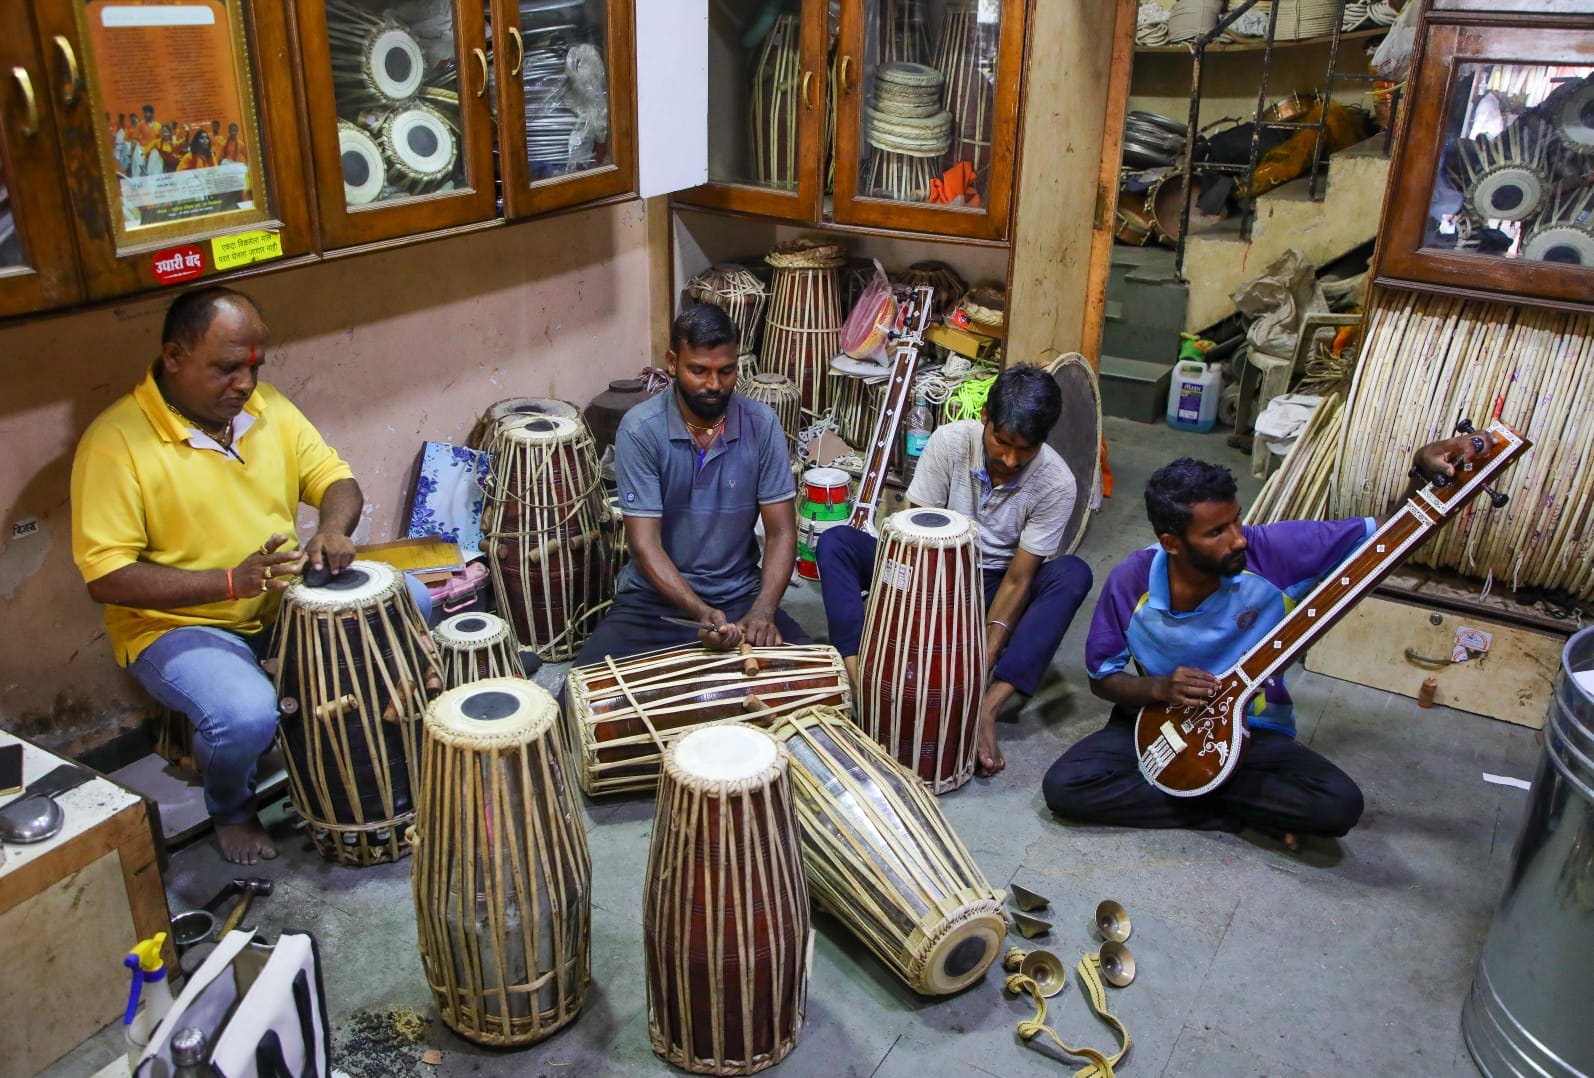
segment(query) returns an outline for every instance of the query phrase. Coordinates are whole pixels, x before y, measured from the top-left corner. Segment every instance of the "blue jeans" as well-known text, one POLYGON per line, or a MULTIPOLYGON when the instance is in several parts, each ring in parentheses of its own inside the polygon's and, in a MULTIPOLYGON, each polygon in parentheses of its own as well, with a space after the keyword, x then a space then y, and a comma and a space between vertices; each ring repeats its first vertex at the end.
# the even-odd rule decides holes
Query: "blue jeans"
MULTIPOLYGON (((166 632, 140 654, 127 669, 148 693, 163 705, 187 716, 195 731, 195 757, 202 773, 207 810, 216 824, 237 824, 253 816, 257 762, 270 747, 278 727, 278 704, 274 685, 258 664, 271 635, 263 631, 253 638, 213 627, 185 626, 166 632)), ((430 619, 430 598, 424 587, 407 575, 405 579, 425 621, 430 619)))
MULTIPOLYGON (((1089 568, 1079 557, 1062 556, 1043 563, 1031 583, 1028 601, 1017 623, 1010 627, 1006 643, 991 672, 992 679, 1009 683, 1020 695, 1033 695, 1052 660, 1072 620, 1092 587, 1093 577, 1089 568)), ((871 584, 877 541, 859 529, 842 526, 828 529, 820 537, 816 555, 831 642, 844 657, 858 654, 865 615, 864 593, 871 584)), ((988 611, 1004 576, 1002 570, 986 570, 983 575, 984 600, 988 611)))

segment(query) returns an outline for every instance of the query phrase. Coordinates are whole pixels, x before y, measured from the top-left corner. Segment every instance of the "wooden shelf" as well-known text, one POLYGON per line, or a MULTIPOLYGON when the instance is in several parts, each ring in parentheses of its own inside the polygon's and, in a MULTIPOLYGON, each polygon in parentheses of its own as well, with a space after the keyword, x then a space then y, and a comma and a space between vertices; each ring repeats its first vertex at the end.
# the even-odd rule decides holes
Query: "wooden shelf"
MULTIPOLYGON (((1261 51, 1265 45, 1265 40, 1260 38, 1228 42, 1216 42, 1206 47, 1206 53, 1261 51)), ((1177 54, 1192 55, 1192 50, 1187 43, 1175 43, 1166 45, 1135 46, 1136 54, 1177 54)), ((1327 44, 1332 41, 1332 34, 1294 39, 1282 39, 1274 42, 1274 48, 1285 48, 1327 44)), ((1381 26, 1345 32, 1340 35, 1341 42, 1352 40, 1364 40, 1382 36, 1388 32, 1389 27, 1381 26)))

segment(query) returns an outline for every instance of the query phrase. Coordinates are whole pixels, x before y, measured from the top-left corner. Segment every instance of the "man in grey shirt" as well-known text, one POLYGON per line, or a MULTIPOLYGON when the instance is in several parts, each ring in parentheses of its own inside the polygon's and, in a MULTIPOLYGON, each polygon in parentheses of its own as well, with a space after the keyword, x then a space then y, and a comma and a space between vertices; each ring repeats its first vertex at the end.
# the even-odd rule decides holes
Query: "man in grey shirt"
POLYGON ((808 641, 807 635, 778 605, 790 579, 796 553, 795 489, 786 438, 773 409, 735 394, 739 333, 723 310, 703 303, 685 308, 673 323, 666 362, 674 380, 671 388, 627 412, 617 431, 615 460, 619 496, 631 558, 622 573, 613 605, 574 661, 580 665, 697 640, 715 650, 808 641), (765 533, 765 559, 761 570, 753 527, 761 519, 765 533), (698 631, 663 620, 684 617, 699 623, 698 631))
MULTIPOLYGON (((1006 767, 996 739, 996 716, 1014 692, 1032 696, 1093 581, 1089 567, 1079 558, 1058 553, 1078 492, 1068 464, 1044 442, 1061 413, 1061 393, 1052 377, 1034 366, 1017 366, 1004 370, 993 383, 981 418, 940 426, 928 440, 906 497, 912 506, 952 509, 976 521, 987 608, 984 644, 992 669, 980 706, 977 751, 979 773, 990 776, 1006 767)), ((838 527, 823 532, 816 551, 830 635, 855 682, 865 606, 860 593, 870 585, 877 542, 858 529, 838 527)))

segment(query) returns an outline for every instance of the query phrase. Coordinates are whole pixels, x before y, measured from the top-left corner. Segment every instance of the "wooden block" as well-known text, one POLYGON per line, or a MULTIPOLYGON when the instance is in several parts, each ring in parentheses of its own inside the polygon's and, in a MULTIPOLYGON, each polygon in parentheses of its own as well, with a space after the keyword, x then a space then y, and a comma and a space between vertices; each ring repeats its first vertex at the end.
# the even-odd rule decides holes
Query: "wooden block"
POLYGON ((996 339, 981 333, 940 323, 933 323, 926 329, 925 336, 930 342, 972 359, 983 359, 989 356, 997 343, 996 339))
POLYGON ((359 546, 355 549, 361 559, 385 562, 399 571, 416 571, 427 570, 450 571, 464 567, 464 562, 459 545, 433 537, 422 537, 359 546))
POLYGON ((1367 597, 1307 653, 1305 665, 1308 670, 1416 699, 1425 678, 1435 677, 1439 683, 1435 698, 1437 704, 1534 728, 1543 726, 1566 637, 1471 615, 1436 610, 1379 597, 1367 597), (1452 662, 1458 631, 1464 628, 1491 634, 1488 650, 1462 662, 1452 662))

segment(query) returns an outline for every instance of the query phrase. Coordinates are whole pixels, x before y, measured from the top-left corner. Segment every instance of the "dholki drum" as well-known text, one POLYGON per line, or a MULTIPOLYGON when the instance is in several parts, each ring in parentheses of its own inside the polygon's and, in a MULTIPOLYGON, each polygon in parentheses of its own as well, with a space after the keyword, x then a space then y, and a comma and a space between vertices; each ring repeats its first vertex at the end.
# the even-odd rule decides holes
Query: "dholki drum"
POLYGON ((545 1038, 572 1020, 582 1007, 590 980, 590 862, 583 824, 565 768, 567 757, 552 695, 524 679, 488 679, 445 692, 426 711, 420 808, 416 816, 412 876, 422 963, 443 1022, 463 1037, 489 1046, 526 1045, 545 1038))
POLYGON ((656 788, 662 755, 670 744, 696 728, 743 720, 764 726, 780 715, 820 704, 849 709, 852 696, 842 660, 834 648, 821 645, 786 645, 752 650, 758 672, 748 674, 745 656, 690 645, 573 668, 569 673, 564 704, 578 761, 582 789, 589 795, 656 788))
POLYGON ((800 830, 793 809, 786 751, 765 732, 741 723, 690 732, 669 748, 663 764, 647 871, 643 914, 650 1037, 655 1052, 674 1066, 702 1074, 746 1076, 777 1063, 792 1051, 804 1019, 812 930, 800 849, 800 830))
POLYGON ((363 866, 395 860, 409 852, 404 830, 413 815, 413 786, 420 715, 438 682, 429 638, 415 602, 397 572, 384 563, 356 560, 325 587, 311 588, 299 582, 287 588, 273 646, 278 665, 276 687, 282 713, 279 736, 287 762, 291 798, 322 855, 346 864, 363 866))
POLYGON ((999 956, 1006 929, 1001 893, 993 889, 922 784, 838 710, 821 706, 780 719, 770 731, 790 752, 793 794, 803 835, 803 858, 809 890, 818 904, 836 917, 915 991, 924 995, 951 995, 980 980, 999 956))
POLYGON ((549 415, 504 420, 490 448, 493 458, 491 488, 483 516, 483 538, 499 609, 510 623, 519 643, 551 662, 575 655, 613 594, 615 570, 612 544, 604 541, 600 528, 607 514, 600 482, 599 464, 590 435, 582 422, 549 415))
POLYGON ((987 670, 983 630, 983 589, 974 522, 948 509, 910 509, 890 515, 882 526, 858 655, 860 726, 938 794, 958 788, 972 777, 975 764, 977 718, 987 670))
POLYGON ((1462 1030, 1475 1064, 1490 1078, 1524 1075, 1569 1076, 1594 1074, 1594 1024, 1589 1021, 1589 1000, 1594 994, 1594 778, 1594 628, 1584 628, 1567 642, 1543 734, 1544 746, 1514 853, 1511 873, 1479 957, 1472 989, 1462 1011, 1462 1030))
POLYGON ((443 689, 448 690, 485 678, 524 677, 524 668, 508 624, 494 614, 470 612, 456 615, 443 621, 432 630, 432 638, 438 651, 443 689))
POLYGON ((487 409, 473 430, 467 442, 471 448, 484 449, 489 448, 499 426, 507 420, 524 417, 556 417, 574 420, 581 420, 581 413, 574 405, 564 401, 550 398, 516 397, 496 402, 487 409))
POLYGON ((817 580, 819 576, 815 553, 820 535, 831 527, 845 523, 850 513, 850 476, 845 471, 835 468, 814 468, 803 472, 804 499, 798 511, 798 532, 797 571, 803 578, 817 580))

